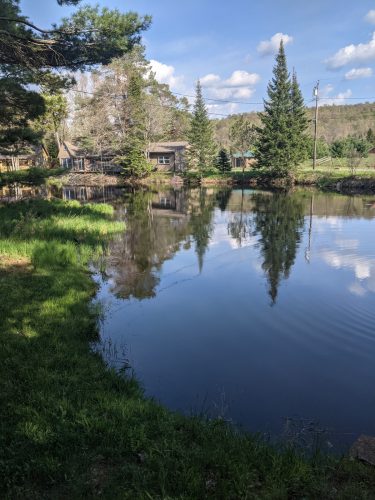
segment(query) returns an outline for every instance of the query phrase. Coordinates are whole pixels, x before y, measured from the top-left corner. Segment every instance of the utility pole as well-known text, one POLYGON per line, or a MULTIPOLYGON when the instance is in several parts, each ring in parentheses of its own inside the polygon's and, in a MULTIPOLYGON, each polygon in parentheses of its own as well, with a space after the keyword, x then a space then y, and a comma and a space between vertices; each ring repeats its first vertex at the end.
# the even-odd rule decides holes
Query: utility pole
POLYGON ((317 151, 317 136, 318 116, 318 111, 319 91, 319 81, 318 79, 316 86, 314 87, 313 94, 315 98, 315 110, 314 131, 314 143, 313 164, 313 169, 314 171, 316 167, 317 151))

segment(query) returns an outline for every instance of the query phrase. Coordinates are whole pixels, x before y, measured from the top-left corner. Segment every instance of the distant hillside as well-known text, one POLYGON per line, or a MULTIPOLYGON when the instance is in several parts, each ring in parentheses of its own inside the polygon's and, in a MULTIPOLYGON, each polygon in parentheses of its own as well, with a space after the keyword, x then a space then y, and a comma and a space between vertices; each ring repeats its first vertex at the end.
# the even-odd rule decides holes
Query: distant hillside
MULTIPOLYGON (((364 103, 352 105, 339 105, 321 106, 319 109, 319 122, 318 135, 330 143, 336 139, 352 135, 358 135, 365 136, 370 127, 375 133, 375 103, 364 103)), ((229 131, 235 115, 232 115, 228 117, 220 120, 214 120, 215 131, 217 142, 226 147, 230 147, 229 135, 229 131)), ((260 121, 257 112, 245 113, 254 124, 259 125, 260 121)), ((314 108, 307 108, 307 114, 312 121, 314 117, 314 108)), ((313 122, 311 122, 310 131, 312 135, 313 132, 313 122)))

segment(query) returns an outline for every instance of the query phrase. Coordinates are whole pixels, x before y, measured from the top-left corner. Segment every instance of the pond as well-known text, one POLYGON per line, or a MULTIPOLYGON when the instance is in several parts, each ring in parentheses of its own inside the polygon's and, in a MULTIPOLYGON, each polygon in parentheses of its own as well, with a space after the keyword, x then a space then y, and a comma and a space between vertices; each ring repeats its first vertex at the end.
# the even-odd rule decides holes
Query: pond
POLYGON ((360 433, 375 434, 375 196, 346 196, 299 190, 290 194, 242 190, 191 189, 190 190, 135 191, 116 203, 117 218, 127 221, 127 230, 111 244, 109 256, 96 276, 101 288, 97 298, 104 306, 104 318, 101 325, 101 350, 109 364, 129 375, 134 373, 147 394, 172 409, 189 414, 201 414, 225 418, 248 430, 280 435, 286 421, 314 422, 333 436, 332 441, 352 441, 360 433))
POLYGON ((126 222, 126 231, 110 243, 109 255, 95 268, 99 291, 96 299, 103 308, 99 343, 96 347, 108 363, 126 376, 135 376, 148 395, 179 412, 224 418, 247 430, 281 436, 292 427, 297 435, 309 429, 323 431, 334 448, 353 442, 360 433, 375 435, 375 196, 346 196, 299 189, 289 194, 254 190, 194 189, 135 190, 130 192, 116 187, 91 188, 82 186, 63 186, 59 195, 63 198, 114 203, 117 218, 126 222))

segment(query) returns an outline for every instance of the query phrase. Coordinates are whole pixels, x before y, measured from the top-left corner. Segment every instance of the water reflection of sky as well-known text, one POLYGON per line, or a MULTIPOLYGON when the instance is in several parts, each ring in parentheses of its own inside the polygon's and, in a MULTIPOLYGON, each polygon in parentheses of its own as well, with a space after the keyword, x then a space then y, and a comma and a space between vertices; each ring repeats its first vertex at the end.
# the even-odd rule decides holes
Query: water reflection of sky
POLYGON ((316 244, 317 250, 317 255, 330 267, 337 270, 346 270, 350 272, 349 282, 346 289, 353 294, 359 296, 364 296, 368 293, 375 293, 375 255, 374 251, 375 245, 371 237, 371 228, 368 222, 364 221, 361 222, 327 217, 326 219, 315 219, 313 223, 314 224, 318 243, 321 236, 323 241, 316 244))
MULTIPOLYGON (((159 210, 147 219, 138 218, 129 224, 123 240, 112 249, 116 257, 107 281, 102 281, 98 298, 108 304, 107 315, 102 327, 102 338, 126 347, 132 367, 147 393, 175 410, 199 412, 203 404, 216 408, 224 393, 229 418, 249 429, 280 433, 281 418, 292 416, 315 418, 342 437, 345 433, 375 433, 375 372, 372 365, 375 355, 375 312, 374 303, 375 281, 374 224, 375 210, 371 211, 361 198, 301 195, 297 193, 291 196, 234 192, 226 198, 227 206, 219 208, 208 195, 205 206, 197 193, 191 195, 197 214, 186 212, 179 225, 169 212, 159 210), (126 272, 120 270, 130 264, 130 270, 138 270, 140 279, 153 286, 153 292, 135 298, 126 272), (143 241, 151 245, 138 264, 137 251, 144 249, 143 241), (124 285, 126 295, 113 293, 124 285), (198 206, 205 207, 203 217, 199 217, 198 206), (145 281, 148 274, 158 279, 145 281), (119 286, 118 275, 126 278, 119 286)), ((132 273, 132 285, 137 286, 137 273, 132 273)), ((183 199, 180 206, 188 206, 189 199, 183 199)), ((115 366, 120 367, 118 360, 110 360, 115 366)))

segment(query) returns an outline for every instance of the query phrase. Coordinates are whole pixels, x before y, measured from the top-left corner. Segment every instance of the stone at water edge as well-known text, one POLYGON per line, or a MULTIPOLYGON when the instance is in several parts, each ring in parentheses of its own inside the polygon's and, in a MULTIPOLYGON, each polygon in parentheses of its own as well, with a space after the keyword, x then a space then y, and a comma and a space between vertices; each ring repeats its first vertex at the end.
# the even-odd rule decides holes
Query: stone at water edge
POLYGON ((372 465, 375 465, 375 437, 371 436, 361 435, 354 443, 351 448, 349 454, 352 457, 366 462, 372 465))

